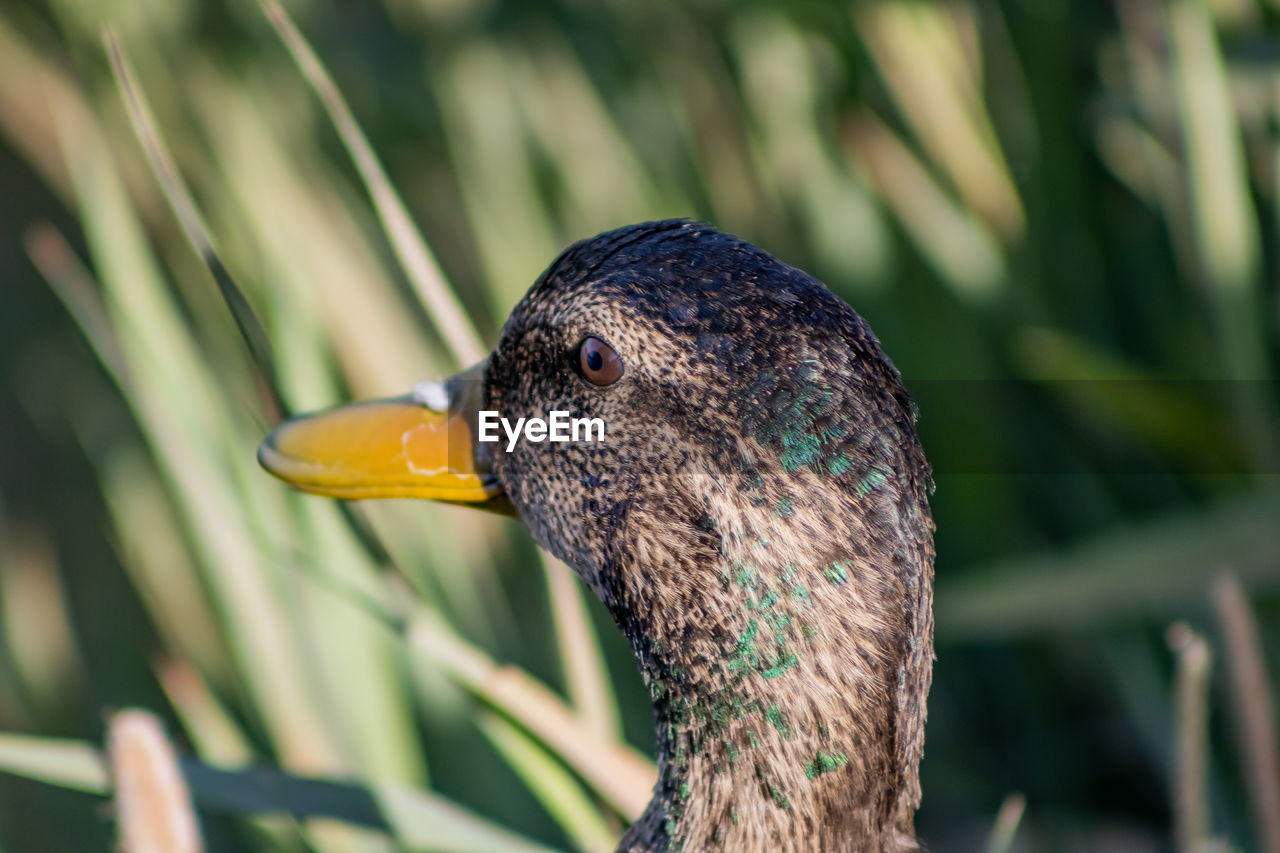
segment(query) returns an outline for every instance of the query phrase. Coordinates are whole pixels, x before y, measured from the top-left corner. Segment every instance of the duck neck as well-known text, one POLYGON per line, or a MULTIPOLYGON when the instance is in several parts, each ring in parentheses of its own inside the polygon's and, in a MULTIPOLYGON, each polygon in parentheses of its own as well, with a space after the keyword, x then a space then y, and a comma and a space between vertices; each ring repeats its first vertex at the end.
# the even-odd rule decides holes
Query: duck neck
MULTIPOLYGON (((817 555, 783 534, 775 544, 754 536, 714 537, 718 550, 714 581, 686 591, 647 581, 631 584, 627 613, 647 615, 629 631, 655 704, 660 778, 649 809, 624 840, 622 850, 754 850, 758 849, 915 850, 912 817, 920 798, 917 774, 931 655, 927 591, 921 596, 921 566, 899 565, 889 556, 880 565, 851 553, 817 555)), ((693 542, 678 551, 656 551, 651 543, 646 555, 657 562, 639 577, 688 575, 690 560, 708 564, 693 542)), ((912 551, 903 547, 896 562, 911 562, 912 551)))

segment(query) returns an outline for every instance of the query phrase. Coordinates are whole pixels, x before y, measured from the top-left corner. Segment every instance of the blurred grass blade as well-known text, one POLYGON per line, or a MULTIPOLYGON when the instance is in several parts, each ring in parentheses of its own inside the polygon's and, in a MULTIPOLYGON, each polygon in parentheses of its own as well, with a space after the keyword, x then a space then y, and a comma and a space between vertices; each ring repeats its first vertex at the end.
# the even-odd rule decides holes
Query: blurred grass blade
POLYGON ((420 231, 416 227, 332 79, 282 7, 273 0, 262 0, 262 7, 298 66, 321 100, 351 156, 365 183, 397 255, 424 306, 459 364, 465 367, 481 360, 487 353, 469 318, 446 282, 420 231))
POLYGON ((1240 761, 1244 768, 1257 834, 1256 840, 1260 850, 1280 851, 1280 746, 1277 742, 1277 719, 1256 619, 1240 583, 1232 573, 1224 573, 1213 584, 1213 598, 1221 630, 1225 640, 1226 657, 1231 677, 1240 761))
POLYGON ((757 11, 737 18, 729 35, 742 75, 742 94, 760 138, 753 140, 758 170, 772 179, 770 190, 795 207, 807 241, 814 247, 815 256, 843 276, 862 286, 884 284, 892 255, 888 231, 878 207, 856 174, 837 161, 819 129, 825 120, 818 109, 824 95, 820 52, 814 45, 826 43, 815 34, 803 34, 784 14, 757 11))
POLYGON ((765 222, 778 219, 777 194, 768 192, 761 184, 761 177, 752 167, 743 115, 727 94, 733 90, 729 72, 711 33, 688 22, 689 11, 671 5, 665 13, 673 17, 683 15, 688 25, 674 28, 672 32, 680 40, 657 58, 657 72, 660 76, 661 95, 676 115, 675 120, 686 147, 693 159, 699 184, 707 196, 713 218, 722 228, 737 233, 765 233, 765 222))
POLYGON ((947 5, 910 2, 906 0, 881 0, 853 5, 855 25, 898 108, 933 161, 945 171, 963 198, 1008 242, 1016 242, 1023 236, 1026 225, 1022 204, 981 97, 981 84, 961 45, 961 35, 947 5))
POLYGON ((566 564, 540 550, 539 556, 547 583, 560 659, 564 668, 568 693, 571 703, 591 730, 600 737, 609 740, 619 740, 621 736, 621 719, 601 648, 599 638, 592 624, 584 596, 585 588, 566 564))
POLYGON ((1179 102, 1178 116, 1185 148, 1196 240, 1211 285, 1232 290, 1246 290, 1254 285, 1260 258, 1260 237, 1249 190, 1239 125, 1233 110, 1230 86, 1207 6, 1197 0, 1175 0, 1167 5, 1170 59, 1179 102))
POLYGON ((272 769, 260 768, 235 772, 218 770, 196 762, 185 762, 184 771, 201 808, 237 814, 284 813, 299 819, 323 817, 383 830, 405 849, 427 851, 545 853, 550 849, 491 823, 438 795, 401 786, 359 784, 291 776, 272 769))
POLYGON ((1280 499, 1264 494, 1226 502, 1207 510, 1181 513, 1075 545, 1071 550, 1001 563, 974 572, 970 577, 938 582, 935 607, 938 640, 944 642, 1069 630, 1137 614, 1166 615, 1203 599, 1205 587, 1222 564, 1233 565, 1244 583, 1265 590, 1280 584, 1275 568, 1280 561, 1280 532, 1274 520, 1280 517, 1280 499), (1158 587, 1150 581, 1160 577, 1158 587))
POLYGON ((242 87, 232 78, 209 71, 199 79, 195 106, 219 168, 214 180, 224 189, 222 214, 226 229, 247 241, 262 268, 264 316, 279 360, 282 388, 292 407, 310 409, 335 403, 343 392, 332 371, 336 360, 351 395, 370 396, 401 394, 429 370, 439 370, 440 358, 427 344, 415 314, 396 287, 354 209, 360 205, 344 190, 341 173, 315 150, 295 147, 289 143, 307 130, 300 116, 288 122, 289 114, 273 115, 279 95, 269 90, 242 87))
POLYGON ((320 695, 367 779, 418 785, 427 782, 427 769, 404 670, 404 649, 398 637, 387 632, 376 601, 383 589, 375 567, 343 518, 339 503, 301 498, 295 518, 297 536, 304 550, 297 562, 300 570, 321 581, 323 588, 312 588, 303 598, 305 623, 309 633, 309 653, 315 660, 334 661, 316 675, 320 695))
POLYGON ((107 455, 98 460, 97 472, 116 533, 118 556, 168 649, 198 664, 208 676, 226 684, 234 680, 227 654, 227 643, 208 600, 198 570, 194 564, 171 501, 150 462, 132 448, 107 455))
POLYGON ((1209 811, 1207 778, 1208 762, 1208 706, 1212 655, 1204 640, 1184 623, 1178 622, 1169 628, 1167 636, 1169 646, 1177 658, 1176 687, 1177 728, 1175 750, 1175 769, 1172 787, 1172 810, 1174 818, 1174 835, 1179 853, 1199 853, 1207 848, 1209 837, 1209 811))
MULTIPOLYGON (((1187 185, 1196 247, 1214 315, 1217 341, 1227 379, 1268 380, 1274 373, 1260 319, 1265 310, 1259 291, 1262 256, 1260 229, 1248 178, 1241 129, 1232 101, 1230 83, 1209 11, 1199 0, 1175 0, 1165 7, 1172 71, 1176 87, 1181 136, 1186 152, 1187 185)), ((1228 384, 1240 432, 1246 437, 1258 472, 1280 471, 1280 434, 1275 427, 1274 400, 1252 381, 1228 384)))
POLYGON ((980 304, 989 301, 1002 290, 1006 271, 1000 244, 984 225, 951 200, 905 145, 875 117, 867 112, 852 122, 846 135, 856 159, 866 166, 876 187, 921 252, 961 299, 980 304))
POLYGON ((0 128, 5 134, 6 142, 23 155, 38 172, 49 188, 65 202, 71 198, 70 178, 58 151, 55 121, 48 104, 82 99, 71 73, 49 55, 28 42, 10 21, 7 9, 0 17, 0 128))
POLYGON ((0 771, 79 791, 104 795, 111 789, 107 765, 98 749, 84 742, 5 733, 0 733, 0 771))
POLYGON ((255 521, 265 523, 266 513, 246 513, 245 498, 254 496, 229 471, 247 470, 254 464, 220 395, 224 388, 215 378, 182 319, 94 118, 68 103, 57 114, 62 145, 72 174, 88 243, 106 294, 104 300, 131 378, 122 389, 170 487, 199 555, 222 618, 236 627, 226 634, 244 681, 285 763, 310 770, 335 770, 342 766, 339 747, 315 698, 280 592, 280 568, 262 559, 261 543, 253 537, 255 521))
POLYGON ((144 710, 131 709, 115 713, 108 723, 108 753, 115 790, 115 805, 120 847, 124 853, 200 853, 203 849, 198 822, 172 746, 158 717, 144 710))
POLYGON ((425 655, 430 662, 445 669, 449 676, 473 694, 521 725, 572 768, 624 817, 632 821, 639 818, 651 796, 657 772, 652 763, 626 745, 599 738, 548 688, 516 667, 496 665, 485 653, 452 634, 433 614, 420 610, 413 615, 408 627, 408 641, 412 649, 425 655))
MULTIPOLYGON (((199 809, 236 815, 287 814, 297 819, 326 818, 385 831, 404 849, 456 853, 547 853, 550 849, 503 829, 440 796, 395 785, 370 785, 295 776, 269 769, 219 770, 193 760, 180 760, 183 776, 199 809)), ((0 734, 0 770, 62 787, 103 795, 110 791, 111 784, 101 752, 85 742, 9 734, 0 734)))
POLYGON ((1112 352, 1102 350, 1083 339, 1051 329, 1027 325, 1011 339, 1020 371, 1060 402, 1064 421, 1074 421, 1099 436, 1099 446, 1131 436, 1144 448, 1166 453, 1188 471, 1235 471, 1248 469, 1248 454, 1229 421, 1223 418, 1217 400, 1201 401, 1196 392, 1209 386, 1158 380, 1112 352))
MULTIPOLYGON (((161 660, 154 665, 158 681, 179 717, 184 731, 201 759, 213 767, 232 769, 250 765, 255 759, 254 750, 237 722, 214 694, 197 670, 183 662, 174 660, 161 660)), ((248 819, 248 824, 262 841, 261 849, 276 851, 294 851, 302 849, 300 827, 292 819, 266 816, 248 819)))
POLYGON ((25 247, 29 257, 78 326, 104 367, 118 385, 126 387, 127 373, 124 358, 113 326, 96 283, 60 232, 51 223, 41 222, 29 228, 24 237, 25 247))
POLYGON ((329 818, 385 831, 401 846, 412 851, 452 851, 470 853, 511 851, 515 853, 546 853, 549 849, 492 823, 435 794, 395 785, 361 786, 353 783, 300 778, 265 768, 234 772, 219 770, 189 761, 183 766, 201 807, 236 814, 284 813, 297 818, 329 818))
POLYGON ((1111 116, 1100 120, 1095 131, 1095 146, 1102 162, 1122 184, 1152 208, 1176 209, 1178 196, 1181 192, 1181 166, 1167 148, 1146 128, 1128 116, 1111 116))
POLYGON ((114 32, 108 27, 102 35, 117 85, 120 90, 133 128, 146 156, 147 161, 186 237, 207 266, 255 361, 265 378, 265 385, 277 410, 282 413, 286 411, 280 393, 274 358, 267 335, 251 306, 214 249, 206 227, 157 129, 151 112, 133 71, 114 32))
POLYGON ((197 670, 181 661, 165 660, 157 663, 155 668, 158 681, 180 719, 187 734, 200 756, 214 766, 234 767, 246 765, 254 759, 252 746, 235 721, 214 695, 197 670))
POLYGON ((1026 809, 1026 797, 1020 793, 1011 793, 1005 799, 997 815, 985 848, 985 853, 1009 853, 1026 809))
MULTIPOLYGON (((401 667, 401 649, 345 595, 310 587, 296 593, 297 573, 311 567, 350 590, 373 586, 378 567, 366 549, 357 546, 331 506, 293 499, 256 469, 252 450, 260 436, 250 423, 251 436, 237 435, 233 447, 217 448, 217 472, 207 471, 208 483, 183 482, 203 500, 205 491, 232 494, 241 528, 233 532, 252 537, 253 555, 240 570, 260 576, 269 589, 251 600, 237 599, 237 606, 256 607, 273 629, 288 638, 282 643, 262 643, 263 649, 244 667, 259 668, 290 652, 289 643, 297 643, 295 671, 281 675, 281 685, 305 689, 305 700, 292 708, 299 722, 312 718, 334 739, 324 765, 304 765, 301 770, 359 772, 367 779, 417 784, 426 779, 422 750, 401 667)), ((277 152, 269 138, 261 145, 246 144, 245 156, 255 170, 241 173, 231 182, 254 180, 258 195, 244 202, 245 213, 274 251, 266 253, 284 272, 279 279, 298 286, 299 302, 316 294, 317 268, 331 278, 356 267, 344 253, 355 240, 341 231, 345 212, 318 188, 297 189, 292 172, 309 162, 300 156, 278 170, 270 169, 277 152)), ((300 308, 290 287, 276 286, 268 293, 278 336, 282 389, 291 404, 303 397, 314 405, 332 401, 335 390, 326 338, 311 324, 314 298, 300 308)), ((220 128, 212 135, 215 144, 241 140, 243 123, 261 124, 261 114, 247 115, 242 91, 214 88, 220 128)), ((411 323, 403 327, 362 328, 360 337, 380 348, 381 364, 406 363, 420 369, 425 360, 406 357, 416 336, 411 323)), ((362 281, 361 306, 341 311, 345 320, 357 324, 390 316, 404 321, 404 308, 375 299, 379 292, 377 276, 355 274, 343 282, 362 281), (375 302, 381 313, 365 311, 375 302)), ((272 720, 272 734, 286 742, 307 728, 290 727, 284 718, 272 720)), ((242 628, 227 633, 236 644, 244 642, 242 628)), ((328 184, 327 179, 308 177, 298 183, 328 184)), ((219 395, 224 409, 235 410, 234 401, 219 395)), ((269 708, 277 697, 254 697, 269 708)), ((234 574, 229 566, 214 577, 234 574)))
POLYGON ((503 321, 509 305, 519 299, 535 276, 550 262, 561 243, 554 232, 554 222, 543 213, 538 161, 528 129, 520 120, 521 111, 513 89, 508 50, 491 37, 481 37, 452 52, 444 66, 431 75, 458 178, 463 203, 497 313, 494 320, 503 321))
POLYGON ((511 628, 517 621, 495 575, 495 567, 500 564, 493 551, 504 544, 492 517, 463 508, 439 506, 424 511, 444 516, 440 521, 442 528, 450 531, 450 536, 422 535, 424 504, 407 501, 367 501, 353 505, 389 552, 389 561, 404 573, 412 588, 412 595, 423 603, 449 615, 450 621, 465 636, 487 648, 497 648, 505 640, 513 639, 511 628))
POLYGON ((57 552, 56 542, 43 525, 28 522, 6 525, 0 517, 0 643, 29 702, 39 716, 54 713, 59 704, 75 700, 86 674, 57 552))
POLYGON ((510 50, 506 55, 515 103, 532 134, 559 171, 559 180, 572 200, 572 231, 593 234, 604 223, 640 221, 670 215, 685 215, 690 205, 681 199, 663 205, 632 144, 619 127, 586 70, 577 58, 572 45, 552 37, 547 40, 528 56, 510 50))
POLYGON ((479 720, 480 729, 512 767, 530 790, 579 850, 589 853, 608 853, 616 847, 617 837, 600 816, 598 809, 575 778, 541 746, 522 731, 496 714, 484 713, 479 720))

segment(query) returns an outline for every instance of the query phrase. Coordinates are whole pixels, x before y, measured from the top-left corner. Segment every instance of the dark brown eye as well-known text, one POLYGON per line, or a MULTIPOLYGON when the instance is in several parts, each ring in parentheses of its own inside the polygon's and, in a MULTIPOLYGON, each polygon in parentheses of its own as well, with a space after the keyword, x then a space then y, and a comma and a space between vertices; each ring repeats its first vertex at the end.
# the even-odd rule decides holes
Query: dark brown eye
POLYGON ((610 386, 622 376, 623 366, 621 359, 613 348, 598 338, 590 337, 583 341, 579 349, 579 360, 581 373, 592 384, 601 387, 610 386))

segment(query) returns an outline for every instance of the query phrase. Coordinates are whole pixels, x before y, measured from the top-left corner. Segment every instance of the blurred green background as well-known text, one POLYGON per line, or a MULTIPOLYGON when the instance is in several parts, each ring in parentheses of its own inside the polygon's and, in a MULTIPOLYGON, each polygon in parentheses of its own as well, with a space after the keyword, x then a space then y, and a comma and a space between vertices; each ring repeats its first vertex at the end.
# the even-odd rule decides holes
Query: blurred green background
MULTIPOLYGON (((398 263, 396 230, 380 218, 329 117, 260 7, 250 0, 9 0, 0 4, 0 732, 100 743, 109 711, 139 705, 161 712, 179 749, 222 768, 264 763, 386 790, 432 790, 488 821, 555 848, 610 850, 648 770, 621 742, 651 753, 650 707, 624 641, 563 566, 540 558, 517 523, 445 507, 400 502, 351 508, 293 495, 256 469, 254 449, 276 414, 214 281, 188 243, 143 154, 103 47, 102 26, 112 25, 219 252, 267 330, 288 409, 402 392, 416 380, 449 374, 471 355, 465 330, 439 319, 452 294, 489 346, 511 306, 566 243, 630 222, 672 216, 703 218, 820 277, 870 321, 921 404, 920 432, 937 473, 937 653, 918 828, 933 851, 980 849, 1007 795, 1027 797, 1015 850, 1172 850, 1177 710, 1168 624, 1184 618, 1213 648, 1205 787, 1212 835, 1261 851, 1242 754, 1259 750, 1238 727, 1219 573, 1234 571, 1247 591, 1271 674, 1280 660, 1280 452, 1275 379, 1280 321, 1280 3, 1248 0, 1011 3, 415 0, 294 0, 285 5, 338 86, 443 272, 435 295, 398 263)), ((103 798, 32 780, 59 776, 45 740, 25 766, 2 739, 0 806, 0 852, 106 849, 116 831, 103 798)), ((245 787, 246 806, 201 809, 210 850, 417 850, 408 821, 445 840, 453 830, 421 811, 382 832, 353 832, 320 820, 249 819, 257 794, 245 787)))

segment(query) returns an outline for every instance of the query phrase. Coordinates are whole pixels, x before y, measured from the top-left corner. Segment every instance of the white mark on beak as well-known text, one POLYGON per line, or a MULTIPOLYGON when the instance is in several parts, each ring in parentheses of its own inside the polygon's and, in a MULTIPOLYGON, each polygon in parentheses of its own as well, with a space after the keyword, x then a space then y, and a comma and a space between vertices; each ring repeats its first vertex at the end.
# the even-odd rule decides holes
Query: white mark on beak
POLYGON ((449 396, 443 383, 436 381, 424 380, 415 384, 412 390, 411 395, 414 401, 432 411, 437 412, 444 412, 448 410, 449 404, 449 396))

